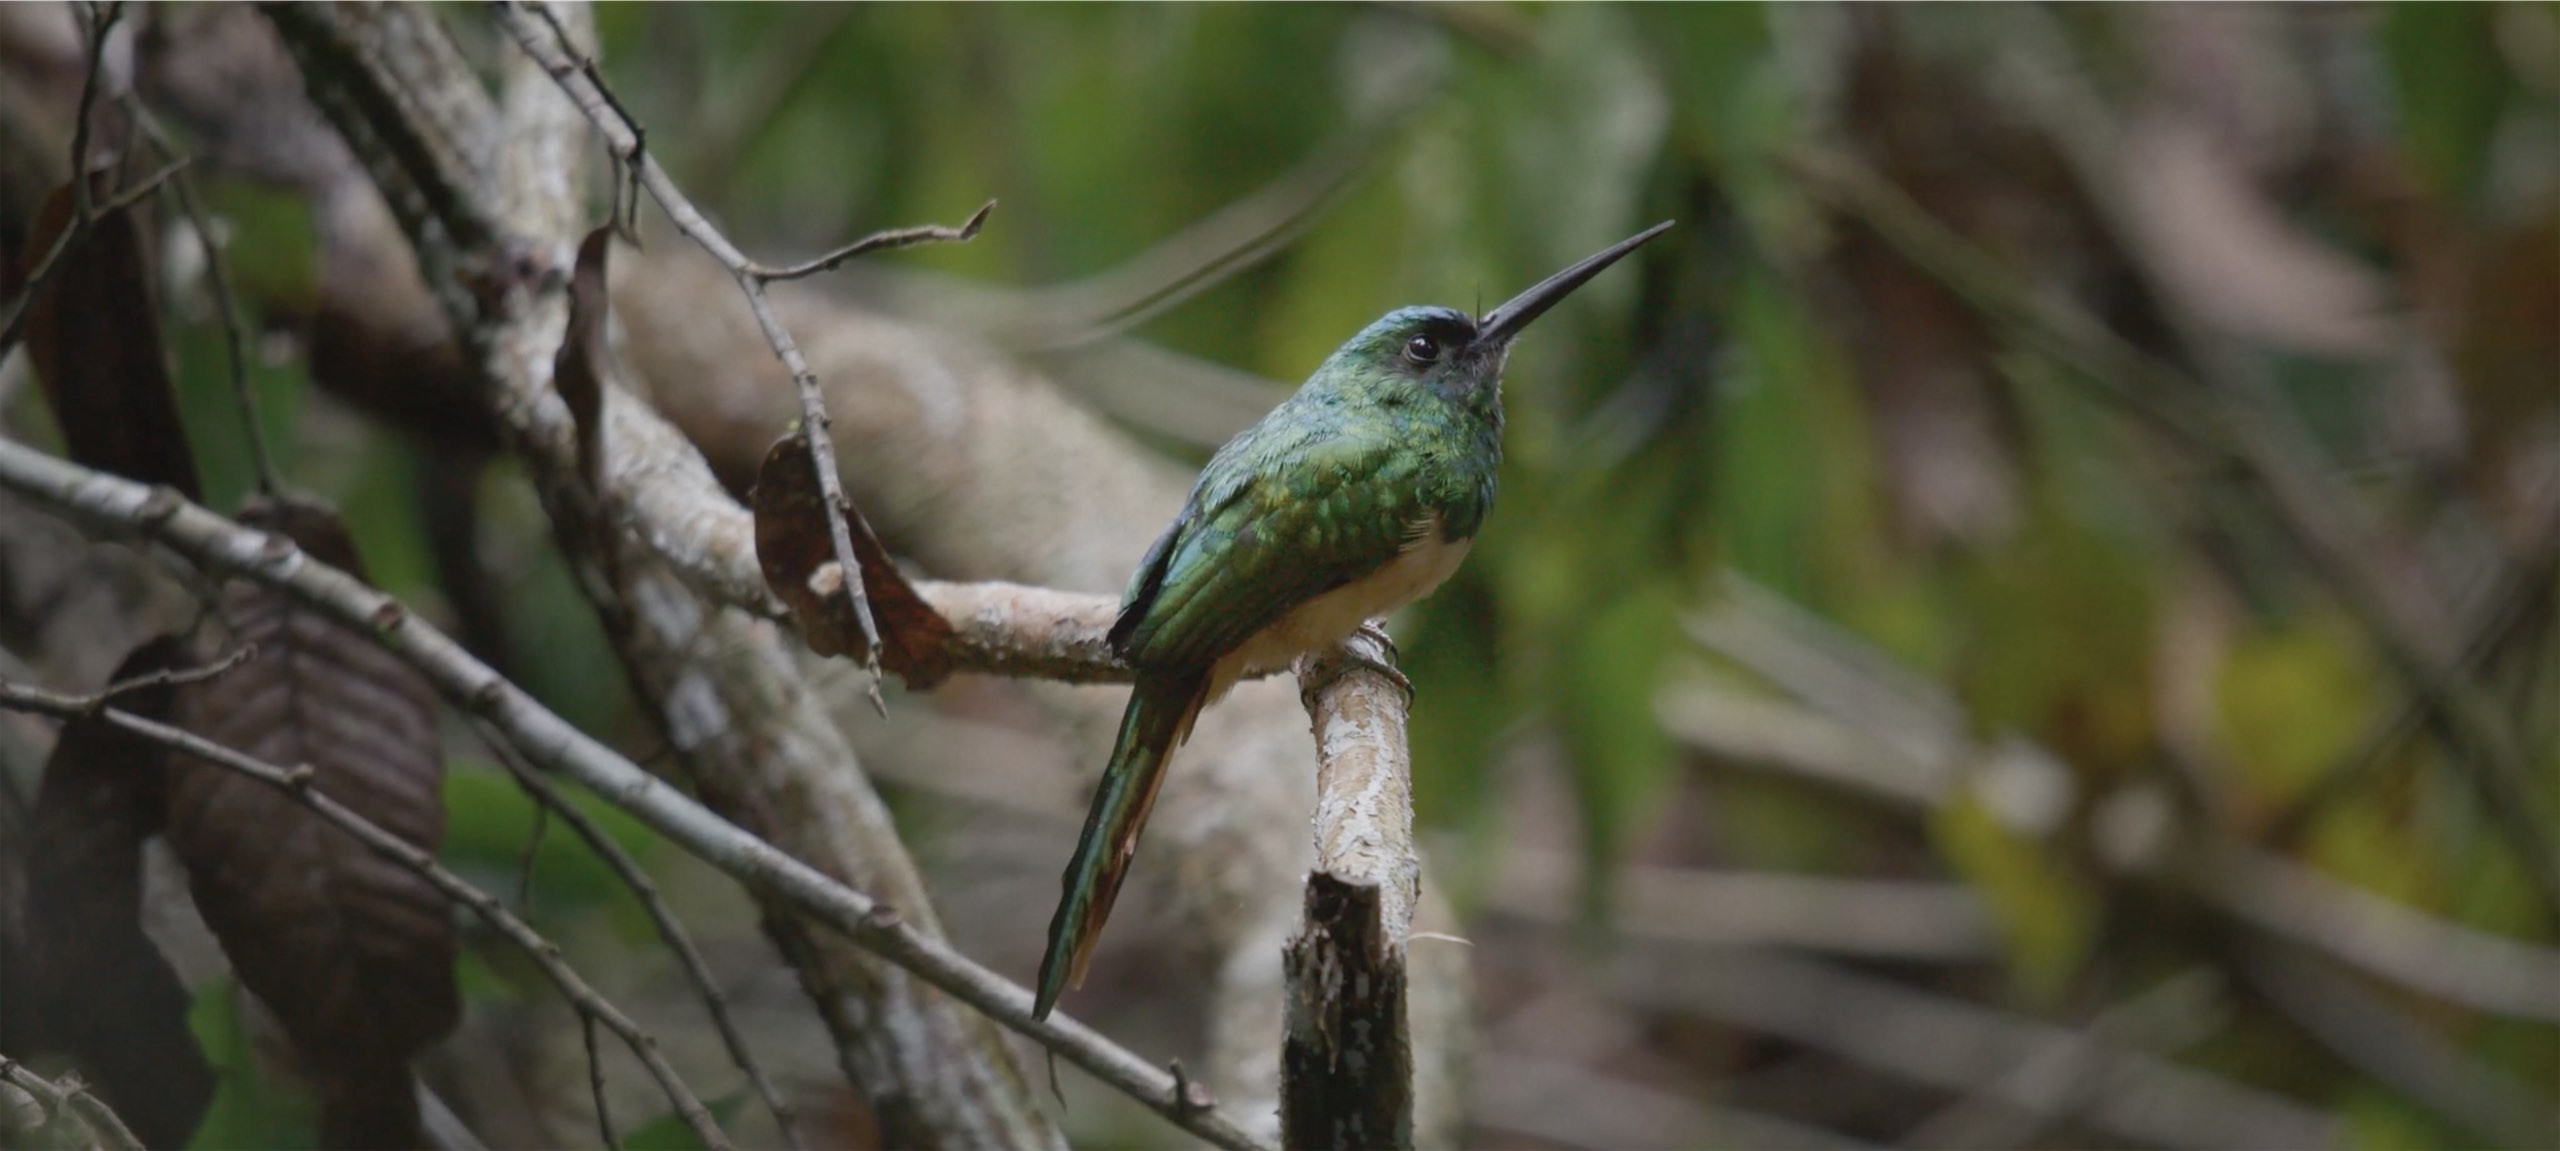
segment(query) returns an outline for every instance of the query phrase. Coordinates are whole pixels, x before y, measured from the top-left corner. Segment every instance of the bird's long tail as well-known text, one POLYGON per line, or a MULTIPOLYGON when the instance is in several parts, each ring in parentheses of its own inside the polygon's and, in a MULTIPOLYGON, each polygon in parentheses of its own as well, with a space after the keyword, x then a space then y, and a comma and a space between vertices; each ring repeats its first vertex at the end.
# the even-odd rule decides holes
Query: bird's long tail
POLYGON ((1062 878, 1062 896, 1051 922, 1035 995, 1034 1018, 1045 1019, 1068 984, 1081 984, 1091 952, 1115 901, 1174 750, 1187 738, 1209 691, 1206 677, 1195 677, 1172 683, 1142 681, 1132 690, 1111 758, 1103 774, 1076 849, 1062 878))

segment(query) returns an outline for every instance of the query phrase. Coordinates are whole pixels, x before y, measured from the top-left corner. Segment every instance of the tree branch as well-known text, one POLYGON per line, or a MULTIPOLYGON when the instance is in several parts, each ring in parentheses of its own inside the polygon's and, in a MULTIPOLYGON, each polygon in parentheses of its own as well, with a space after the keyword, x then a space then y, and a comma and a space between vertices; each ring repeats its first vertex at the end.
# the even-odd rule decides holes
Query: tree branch
POLYGON ((1813 963, 1746 951, 1672 956, 1629 954, 1611 965, 1608 983, 1635 1002, 1652 1008, 1695 1012, 1802 1044, 1911 1080, 1957 1091, 1974 1091, 2047 1120, 2060 1120, 2081 1109, 2077 1102, 2012 1074, 2032 1062, 2084 1067, 2100 1086, 2087 1102, 2087 1119, 2096 1129, 2142 1143, 2179 1147, 2313 1147, 2337 1145, 2342 1129, 2333 1117, 2280 1096, 2064 1029, 1813 963))
MULTIPOLYGON (((503 110, 495 110, 433 24, 409 19, 410 10, 281 6, 267 10, 299 57, 315 98, 386 193, 510 447, 525 461, 561 546, 602 618, 628 675, 705 801, 790 855, 901 910, 920 936, 938 936, 940 924, 887 811, 858 769, 843 736, 771 628, 703 600, 672 578, 650 549, 684 524, 685 509, 732 506, 689 447, 620 391, 605 390, 609 472, 599 492, 580 467, 573 420, 548 378, 566 326, 559 263, 580 227, 575 172, 583 121, 530 57, 510 53, 503 110), (465 148, 413 147, 407 142, 505 140, 484 180, 465 148)), ((819 1010, 841 1064, 899 1144, 1054 1145, 1059 1137, 997 1027, 899 969, 806 923, 782 897, 761 899, 767 926, 819 1010)))
POLYGON ((1283 955, 1287 998, 1281 1086, 1283 1142, 1290 1147, 1411 1147, 1414 1142, 1413 1062, 1407 1008, 1405 955, 1420 892, 1420 862, 1414 846, 1410 763, 1405 736, 1410 687, 1393 671, 1393 645, 1372 624, 1327 652, 1300 660, 1299 683, 1318 746, 1317 806, 1313 822, 1316 865, 1307 881, 1305 925, 1283 955))
POLYGON ((880 639, 845 519, 847 506, 834 454, 830 420, 816 375, 765 297, 767 284, 831 270, 866 253, 928 243, 965 241, 974 237, 995 205, 989 200, 958 228, 927 226, 879 232, 805 263, 775 269, 750 260, 705 219, 644 146, 640 126, 603 83, 596 67, 576 50, 547 5, 535 6, 550 35, 517 3, 501 2, 494 9, 497 19, 525 53, 540 63, 686 235, 730 271, 771 347, 796 386, 832 549, 864 643, 864 661, 875 682, 878 676, 880 639))
POLYGON ((53 1114, 68 1108, 102 1146, 119 1151, 144 1151, 144 1145, 116 1113, 75 1076, 67 1076, 59 1081, 48 1080, 5 1055, 0 1055, 0 1080, 33 1095, 45 1109, 49 1122, 53 1114))
MULTIPOLYGON (((844 477, 883 538, 926 570, 958 579, 1027 581, 1071 591, 1022 591, 1006 585, 918 585, 961 632, 1006 644, 985 663, 1083 683, 1127 680, 1101 642, 1130 566, 1179 506, 1190 479, 1062 394, 1055 385, 961 331, 922 328, 808 293, 778 289, 773 300, 787 322, 814 335, 807 351, 827 381, 841 457, 880 462, 844 477), (996 621, 1023 624, 1013 645, 996 621)), ((1225 1108, 1277 1124, 1282 991, 1278 955, 1300 920, 1310 845, 1295 823, 1267 813, 1314 809, 1306 713, 1292 691, 1255 683, 1204 714, 1179 769, 1169 776, 1148 833, 1148 859, 1124 900, 1159 898, 1179 920, 1217 991, 1209 1016, 1210 1080, 1225 1108)), ((640 270, 615 285, 636 363, 646 367, 656 405, 729 475, 750 474, 771 443, 769 428, 792 417, 792 386, 764 352, 753 320, 732 303, 726 273, 693 249, 668 246, 634 262, 640 270)), ((1418 1142, 1445 1143, 1459 1137, 1458 1062, 1469 1045, 1465 949, 1429 946, 1412 954, 1418 1142)), ((1073 761, 1098 766, 1112 742, 1123 700, 1116 694, 1032 684, 1019 689, 1060 724, 1073 761)), ((687 582, 703 587, 754 566, 706 539, 685 547, 699 563, 687 582)), ((912 754, 875 725, 852 728, 857 745, 878 756, 912 754)), ((1426 883, 1423 922, 1433 922, 1438 898, 1426 883)), ((1058 830, 1061 858, 1075 828, 1058 830)))
POLYGON ((1199 1109, 1177 1101, 1174 1078, 1062 1014, 1034 1021, 1029 991, 981 967, 905 921, 897 912, 741 830, 563 720, 407 609, 398 601, 290 547, 271 547, 267 534, 239 526, 168 491, 143 487, 0 440, 0 486, 81 524, 159 543, 210 573, 246 578, 283 591, 328 617, 371 633, 428 679, 451 704, 495 727, 536 766, 568 776, 667 837, 683 849, 754 889, 784 902, 865 949, 1027 1036, 1212 1143, 1239 1151, 1266 1147, 1219 1108, 1199 1109))

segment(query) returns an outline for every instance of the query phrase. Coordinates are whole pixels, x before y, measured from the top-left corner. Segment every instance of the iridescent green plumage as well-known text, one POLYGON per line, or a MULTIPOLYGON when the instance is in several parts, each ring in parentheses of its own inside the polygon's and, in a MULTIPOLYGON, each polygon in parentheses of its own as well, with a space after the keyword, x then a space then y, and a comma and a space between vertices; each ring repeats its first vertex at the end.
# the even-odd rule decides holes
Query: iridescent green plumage
POLYGON ((1174 748, 1186 739, 1196 716, 1244 675, 1277 668, 1432 590, 1453 571, 1491 508, 1501 451, 1500 375, 1514 335, 1548 306, 1669 225, 1663 224, 1581 262, 1478 319, 1447 308, 1400 308, 1370 325, 1329 357, 1299 391, 1211 457, 1175 522, 1142 559, 1109 640, 1138 675, 1117 741, 1062 885, 1035 996, 1034 1017, 1045 1017, 1069 982, 1080 982, 1091 948, 1113 904, 1174 748))

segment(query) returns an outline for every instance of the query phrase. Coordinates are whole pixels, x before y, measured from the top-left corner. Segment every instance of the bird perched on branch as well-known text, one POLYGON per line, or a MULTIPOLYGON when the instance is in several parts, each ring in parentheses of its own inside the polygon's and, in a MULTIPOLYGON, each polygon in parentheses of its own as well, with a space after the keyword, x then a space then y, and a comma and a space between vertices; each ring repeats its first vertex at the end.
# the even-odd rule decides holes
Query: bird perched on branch
POLYGON ((1213 455, 1173 524, 1148 550, 1131 582, 1108 641, 1138 675, 1115 744, 1063 882, 1039 976, 1033 1015, 1045 1019, 1068 984, 1078 983, 1120 888, 1174 749, 1186 740, 1199 713, 1246 675, 1276 670, 1433 591, 1458 568, 1492 505, 1501 450, 1500 378, 1511 344, 1526 325, 1604 269, 1671 226, 1668 220, 1582 260, 1479 317, 1443 307, 1402 307, 1375 321, 1334 352, 1296 393, 1213 455))

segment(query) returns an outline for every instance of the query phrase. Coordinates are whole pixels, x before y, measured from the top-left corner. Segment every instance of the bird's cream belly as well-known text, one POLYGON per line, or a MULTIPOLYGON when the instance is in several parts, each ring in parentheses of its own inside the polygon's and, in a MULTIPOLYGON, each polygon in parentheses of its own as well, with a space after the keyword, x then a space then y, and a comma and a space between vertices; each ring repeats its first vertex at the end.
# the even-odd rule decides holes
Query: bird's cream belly
POLYGON ((1349 635, 1367 620, 1384 616, 1425 596, 1449 578, 1467 555, 1473 540, 1443 540, 1434 522, 1415 543, 1374 573, 1302 603, 1257 634, 1216 666, 1212 678, 1212 701, 1246 675, 1285 670, 1298 655, 1325 647, 1349 635))

